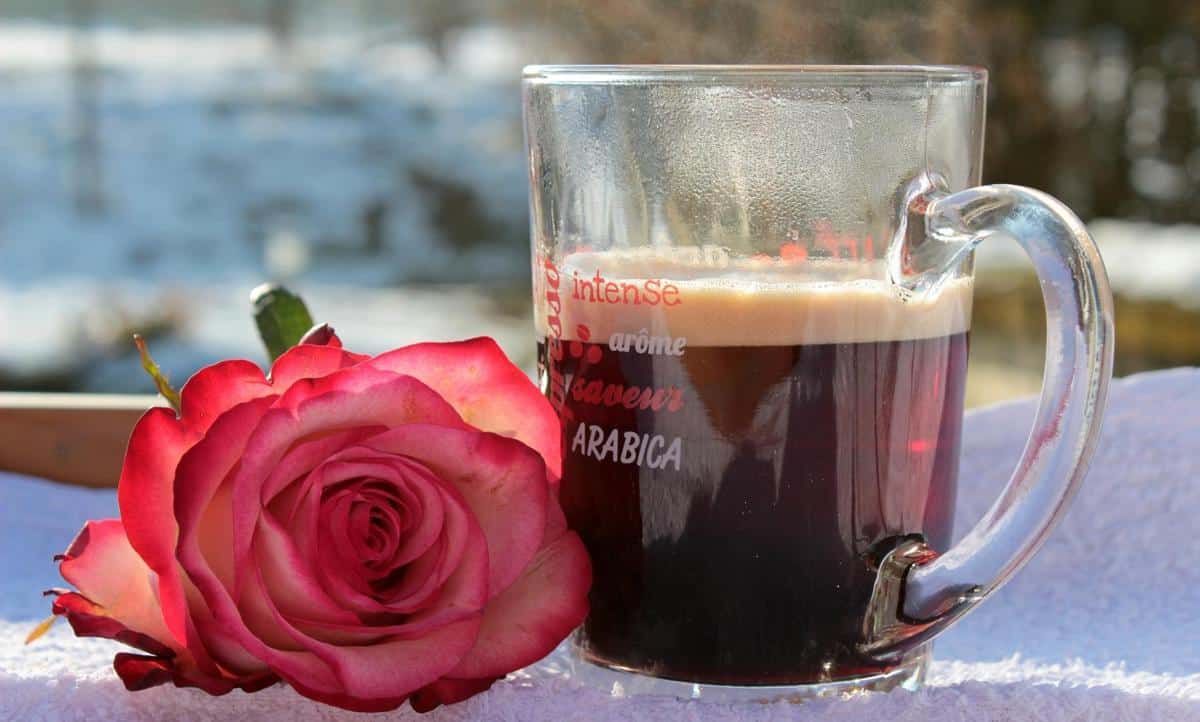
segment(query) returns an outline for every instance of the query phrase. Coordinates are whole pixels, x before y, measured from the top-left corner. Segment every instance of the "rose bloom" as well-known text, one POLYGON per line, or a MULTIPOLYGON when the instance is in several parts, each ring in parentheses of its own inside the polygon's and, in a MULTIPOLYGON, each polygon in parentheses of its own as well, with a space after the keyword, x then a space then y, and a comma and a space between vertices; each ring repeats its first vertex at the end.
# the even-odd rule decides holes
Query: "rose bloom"
POLYGON ((114 668, 131 691, 169 682, 221 695, 235 688, 253 692, 283 679, 308 698, 357 711, 387 711, 408 700, 421 712, 486 690, 495 680, 546 655, 584 618, 592 572, 584 546, 567 525, 557 499, 561 458, 559 426, 547 401, 490 339, 410 346, 372 358, 344 351, 334 336, 328 345, 297 345, 276 360, 268 379, 254 363, 232 359, 200 370, 181 390, 181 413, 153 408, 136 425, 128 446, 118 492, 121 520, 90 521, 61 558, 61 573, 78 591, 55 590, 54 612, 67 617, 78 635, 115 638, 148 654, 117 653, 114 668))

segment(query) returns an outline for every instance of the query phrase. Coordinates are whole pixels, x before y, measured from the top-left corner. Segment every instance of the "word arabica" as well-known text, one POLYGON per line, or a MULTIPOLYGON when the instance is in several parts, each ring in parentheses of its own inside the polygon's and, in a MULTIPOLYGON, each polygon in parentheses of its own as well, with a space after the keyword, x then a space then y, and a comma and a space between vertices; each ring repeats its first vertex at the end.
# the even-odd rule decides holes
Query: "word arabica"
POLYGON ((669 442, 664 436, 616 429, 608 430, 594 424, 580 423, 572 437, 571 452, 584 455, 600 461, 606 460, 621 464, 641 466, 652 469, 664 469, 669 466, 678 472, 682 454, 682 438, 675 438, 669 442))

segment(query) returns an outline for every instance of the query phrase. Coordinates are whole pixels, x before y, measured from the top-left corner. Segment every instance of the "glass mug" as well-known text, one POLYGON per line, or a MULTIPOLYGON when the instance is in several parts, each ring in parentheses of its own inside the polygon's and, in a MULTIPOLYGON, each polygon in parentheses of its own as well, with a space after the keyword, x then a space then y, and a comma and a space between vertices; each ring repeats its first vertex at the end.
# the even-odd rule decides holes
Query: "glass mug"
POLYGON ((541 384, 562 422, 564 456, 561 495, 564 510, 590 551, 594 568, 590 615, 570 643, 577 675, 622 689, 730 699, 793 698, 921 684, 932 639, 1013 575, 1042 544, 1080 482, 1094 447, 1112 365, 1112 302, 1102 262, 1081 221, 1059 202, 1038 191, 1011 185, 980 186, 987 71, 970 67, 544 66, 525 69, 523 93, 531 192, 534 295, 541 384), (951 545, 972 295, 972 249, 993 234, 1013 238, 1025 248, 1040 276, 1048 319, 1045 380, 1033 432, 1000 498, 963 540, 951 545))

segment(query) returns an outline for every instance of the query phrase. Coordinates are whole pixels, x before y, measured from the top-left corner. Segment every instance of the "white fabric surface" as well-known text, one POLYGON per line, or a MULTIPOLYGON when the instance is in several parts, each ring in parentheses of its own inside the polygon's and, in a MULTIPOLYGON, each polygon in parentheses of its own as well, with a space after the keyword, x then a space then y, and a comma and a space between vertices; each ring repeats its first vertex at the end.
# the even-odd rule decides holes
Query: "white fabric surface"
MULTIPOLYGON (((405 707, 386 719, 534 721, 597 720, 953 720, 1200 720, 1200 573, 1197 519, 1200 514, 1200 369, 1179 369, 1135 376, 1114 384, 1102 442, 1088 478, 1065 520, 1040 553, 1018 577, 938 642, 929 686, 917 693, 899 691, 803 704, 724 705, 659 698, 615 698, 584 687, 542 665, 509 678, 479 698, 420 717, 405 707)), ((320 706, 281 686, 251 696, 238 692, 216 699, 197 691, 163 687, 127 694, 110 667, 116 643, 75 639, 63 622, 34 646, 22 646, 23 637, 50 607, 39 591, 61 584, 50 556, 63 550, 85 519, 116 515, 114 493, 68 488, 37 480, 0 475, 0 720, 233 720, 237 719, 346 720, 357 715, 320 706)), ((983 513, 1011 469, 1032 417, 1032 400, 972 412, 966 426, 959 509, 959 534, 983 513)))

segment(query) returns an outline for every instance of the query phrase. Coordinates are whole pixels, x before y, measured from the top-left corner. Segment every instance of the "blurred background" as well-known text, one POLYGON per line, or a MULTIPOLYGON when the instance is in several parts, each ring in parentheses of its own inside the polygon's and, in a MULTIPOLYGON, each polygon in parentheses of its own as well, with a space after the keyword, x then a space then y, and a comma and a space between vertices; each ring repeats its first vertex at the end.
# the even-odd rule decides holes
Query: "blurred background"
MULTIPOLYGON (((1085 218, 1101 246, 1118 296, 1117 373, 1200 363, 1200 4, 1192 0, 994 0, 805 2, 652 0, 206 0, 0 0, 0 390, 153 392, 127 339, 135 329, 149 337, 155 356, 177 383, 206 362, 233 355, 263 360, 247 302, 248 291, 265 278, 285 282, 304 294, 316 317, 333 322, 349 346, 369 353, 413 341, 493 334, 520 365, 534 366, 528 271, 528 219, 518 86, 521 65, 537 62, 900 62, 980 64, 991 69, 985 181, 1027 184, 1056 194, 1085 218)), ((1040 381, 1044 317, 1036 281, 1015 248, 989 248, 980 260, 968 400, 971 406, 1037 391, 1040 381)))

